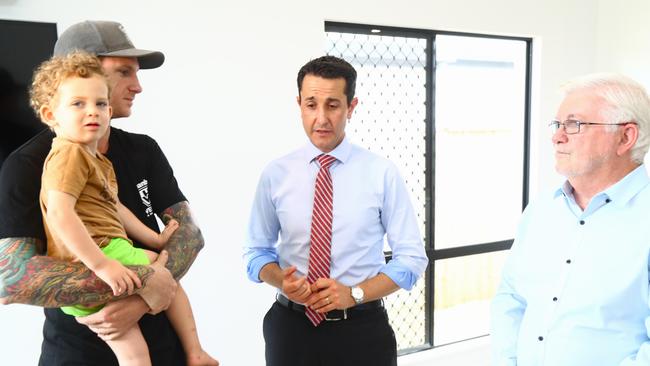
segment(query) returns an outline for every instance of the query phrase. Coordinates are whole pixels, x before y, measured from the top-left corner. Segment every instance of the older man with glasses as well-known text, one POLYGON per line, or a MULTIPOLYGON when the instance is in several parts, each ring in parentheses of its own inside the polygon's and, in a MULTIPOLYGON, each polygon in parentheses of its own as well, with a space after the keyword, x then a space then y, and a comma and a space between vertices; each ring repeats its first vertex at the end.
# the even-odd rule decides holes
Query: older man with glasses
POLYGON ((650 179, 643 161, 650 143, 650 100, 644 88, 634 81, 620 75, 596 74, 577 79, 564 86, 565 97, 558 110, 555 120, 550 123, 557 171, 567 178, 562 186, 545 194, 526 208, 519 226, 511 252, 503 270, 503 279, 492 304, 493 365, 542 366, 650 365, 650 297, 649 284, 650 248, 650 179))

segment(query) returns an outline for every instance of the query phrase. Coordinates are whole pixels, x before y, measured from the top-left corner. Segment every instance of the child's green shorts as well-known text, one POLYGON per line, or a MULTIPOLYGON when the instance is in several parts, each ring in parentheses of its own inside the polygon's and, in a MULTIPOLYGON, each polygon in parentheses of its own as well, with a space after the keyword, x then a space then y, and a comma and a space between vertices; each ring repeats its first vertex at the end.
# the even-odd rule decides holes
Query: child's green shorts
MULTIPOLYGON (((150 264, 149 259, 144 250, 139 248, 135 248, 128 240, 121 238, 113 238, 102 250, 107 257, 114 259, 125 265, 146 265, 150 264)), ((87 307, 80 305, 63 307, 60 309, 68 315, 77 316, 87 316, 100 310, 105 305, 100 305, 92 307, 87 307)))

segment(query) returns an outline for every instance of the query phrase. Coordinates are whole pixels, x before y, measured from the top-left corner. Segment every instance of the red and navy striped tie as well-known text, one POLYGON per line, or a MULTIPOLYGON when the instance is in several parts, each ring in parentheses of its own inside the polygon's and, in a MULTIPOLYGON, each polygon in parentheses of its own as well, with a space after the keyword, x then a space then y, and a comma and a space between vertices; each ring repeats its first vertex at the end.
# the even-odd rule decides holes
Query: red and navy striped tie
MULTIPOLYGON (((312 218, 308 274, 307 278, 310 284, 315 282, 319 278, 330 278, 330 273, 331 254, 332 222, 333 192, 331 176, 329 170, 330 166, 336 161, 336 158, 324 154, 317 157, 320 167, 316 180, 312 218)), ((321 313, 317 313, 309 308, 306 309, 307 316, 315 327, 324 320, 325 316, 321 313)))

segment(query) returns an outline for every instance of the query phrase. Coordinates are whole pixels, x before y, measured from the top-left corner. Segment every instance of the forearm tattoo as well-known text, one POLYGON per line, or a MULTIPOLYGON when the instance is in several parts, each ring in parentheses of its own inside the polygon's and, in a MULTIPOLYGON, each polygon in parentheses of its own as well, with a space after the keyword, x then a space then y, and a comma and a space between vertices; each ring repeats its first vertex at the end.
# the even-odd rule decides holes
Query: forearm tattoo
MULTIPOLYGON (((47 307, 57 307, 81 304, 86 305, 94 305, 108 302, 126 296, 114 297, 109 287, 91 271, 81 263, 65 261, 45 256, 37 255, 37 248, 41 247, 42 242, 34 238, 1 238, 0 243, 0 303, 19 303, 47 307)), ((144 285, 153 272, 152 268, 145 266, 129 266, 141 279, 144 285)))
POLYGON ((195 223, 192 217, 188 202, 184 201, 176 204, 166 209, 161 216, 165 225, 172 218, 179 222, 179 227, 170 238, 165 247, 169 254, 169 258, 166 266, 170 271, 175 279, 179 280, 188 270, 198 254, 204 245, 204 240, 201 231, 195 223))

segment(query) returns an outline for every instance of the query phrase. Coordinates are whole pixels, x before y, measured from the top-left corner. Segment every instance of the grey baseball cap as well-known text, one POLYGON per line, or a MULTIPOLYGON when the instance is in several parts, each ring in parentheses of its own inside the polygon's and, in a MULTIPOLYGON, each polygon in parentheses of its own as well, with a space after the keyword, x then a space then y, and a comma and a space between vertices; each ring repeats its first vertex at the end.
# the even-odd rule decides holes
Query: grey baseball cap
POLYGON ((55 44, 54 51, 54 56, 62 56, 76 50, 82 50, 100 56, 127 57, 133 57, 137 58, 141 69, 151 69, 156 68, 162 65, 165 59, 164 54, 158 51, 145 50, 136 48, 130 40, 123 27, 120 23, 109 21, 84 21, 71 26, 62 33, 55 44))

